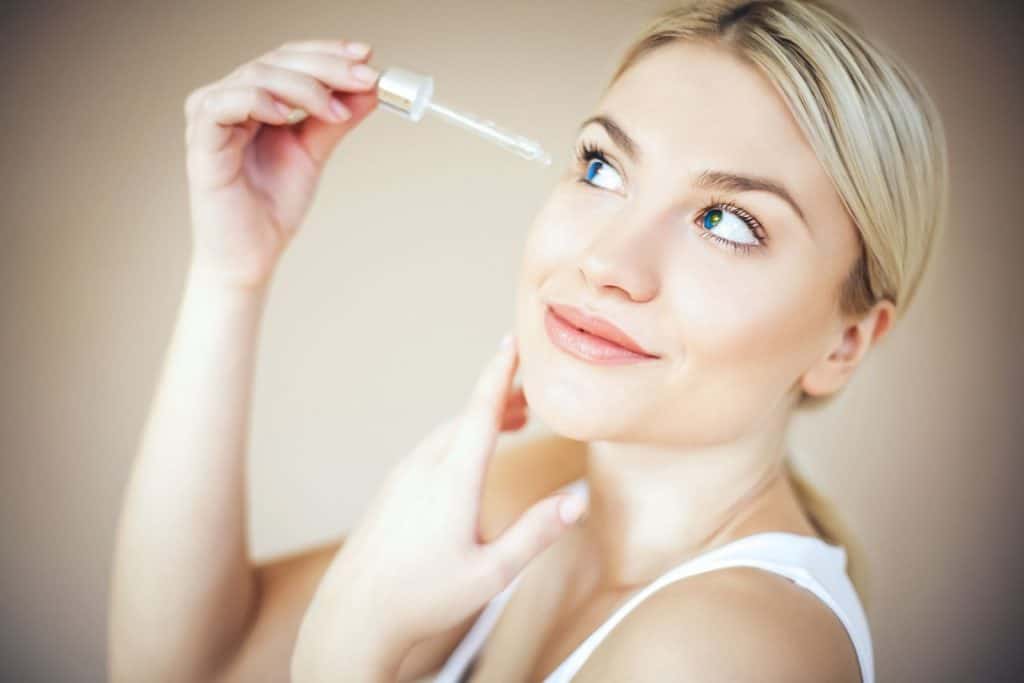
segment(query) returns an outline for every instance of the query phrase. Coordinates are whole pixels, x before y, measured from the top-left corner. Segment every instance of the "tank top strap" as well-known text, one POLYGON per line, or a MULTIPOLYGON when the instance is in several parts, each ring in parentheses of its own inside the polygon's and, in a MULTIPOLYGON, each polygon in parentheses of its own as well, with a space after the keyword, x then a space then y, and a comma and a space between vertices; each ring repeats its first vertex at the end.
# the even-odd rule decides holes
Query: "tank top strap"
MULTIPOLYGON (((846 572, 846 552, 842 547, 831 545, 817 538, 784 532, 764 532, 741 538, 690 559, 666 572, 632 596, 589 636, 545 679, 543 683, 568 683, 587 659, 614 627, 645 599, 665 586, 687 577, 719 569, 738 567, 752 567, 782 575, 811 592, 831 608, 845 628, 855 649, 863 683, 874 683, 873 649, 867 620, 859 599, 846 572)), ((458 683, 464 679, 472 663, 521 579, 521 573, 484 608, 471 628, 453 651, 436 677, 433 683, 458 683)), ((589 494, 585 480, 578 479, 560 488, 589 494)))
POLYGON ((752 567, 782 575, 813 593, 833 610, 845 628, 855 649, 863 683, 874 683, 873 653, 866 617, 845 570, 846 554, 842 547, 830 545, 817 538, 784 532, 765 532, 738 539, 691 559, 669 570, 632 596, 589 636, 545 679, 543 683, 563 683, 570 681, 597 647, 618 623, 646 598, 665 586, 685 578, 714 570, 738 567, 752 567))

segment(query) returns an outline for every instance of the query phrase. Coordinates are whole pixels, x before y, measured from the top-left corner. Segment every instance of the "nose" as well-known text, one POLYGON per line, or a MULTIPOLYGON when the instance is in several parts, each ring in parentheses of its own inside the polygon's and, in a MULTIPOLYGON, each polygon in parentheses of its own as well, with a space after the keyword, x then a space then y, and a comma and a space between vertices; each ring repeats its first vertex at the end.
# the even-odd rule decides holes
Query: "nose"
POLYGON ((606 289, 618 289, 631 300, 638 303, 649 301, 656 296, 660 279, 658 271, 661 254, 665 252, 664 236, 658 229, 659 222, 654 220, 622 222, 624 214, 620 214, 617 220, 610 223, 581 254, 578 261, 578 266, 585 281, 595 291, 601 293, 606 289))

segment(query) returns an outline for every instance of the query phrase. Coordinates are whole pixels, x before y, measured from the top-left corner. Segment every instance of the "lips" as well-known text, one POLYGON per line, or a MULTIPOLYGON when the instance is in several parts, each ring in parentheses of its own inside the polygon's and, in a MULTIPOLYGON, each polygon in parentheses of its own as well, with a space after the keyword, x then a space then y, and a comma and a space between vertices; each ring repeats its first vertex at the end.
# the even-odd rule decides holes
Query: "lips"
POLYGON ((570 305, 551 303, 549 306, 553 314, 575 327, 583 330, 589 334, 596 336, 638 354, 654 358, 659 356, 648 351, 626 333, 609 321, 587 313, 570 305))

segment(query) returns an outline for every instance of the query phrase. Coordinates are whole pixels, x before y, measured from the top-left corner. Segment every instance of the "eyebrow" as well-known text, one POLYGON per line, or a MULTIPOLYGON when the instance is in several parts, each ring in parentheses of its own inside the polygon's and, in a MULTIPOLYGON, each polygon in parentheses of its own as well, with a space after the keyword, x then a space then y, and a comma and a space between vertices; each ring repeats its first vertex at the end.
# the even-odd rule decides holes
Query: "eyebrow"
MULTIPOLYGON (((695 176, 695 185, 703 189, 730 192, 764 191, 775 195, 787 203, 806 224, 806 218, 804 213, 789 191, 780 183, 765 177, 751 176, 717 170, 705 169, 695 176)), ((604 114, 588 117, 579 128, 580 132, 590 124, 599 124, 632 161, 637 162, 641 157, 639 145, 617 122, 604 114)))

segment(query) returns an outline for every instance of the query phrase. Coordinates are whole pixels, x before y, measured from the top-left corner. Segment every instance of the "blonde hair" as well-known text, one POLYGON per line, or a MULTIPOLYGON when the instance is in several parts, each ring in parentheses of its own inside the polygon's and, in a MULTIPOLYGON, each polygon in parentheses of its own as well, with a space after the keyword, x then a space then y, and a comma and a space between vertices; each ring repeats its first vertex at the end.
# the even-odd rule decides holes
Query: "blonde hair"
MULTIPOLYGON (((948 198, 948 161, 944 130, 937 109, 917 78, 888 51, 867 41, 852 18, 820 0, 699 0, 662 12, 629 46, 610 81, 609 89, 634 62, 658 47, 677 41, 701 41, 725 46, 760 69, 781 92, 838 193, 859 234, 860 255, 835 294, 838 313, 855 317, 867 314, 875 303, 886 298, 894 304, 896 318, 901 318, 911 302, 946 221, 948 198)), ((811 522, 826 541, 846 547, 849 561, 847 570, 863 599, 867 590, 861 550, 828 503, 786 459, 790 480, 811 522)), ((818 408, 836 395, 810 396, 801 389, 797 405, 802 410, 818 408)))

